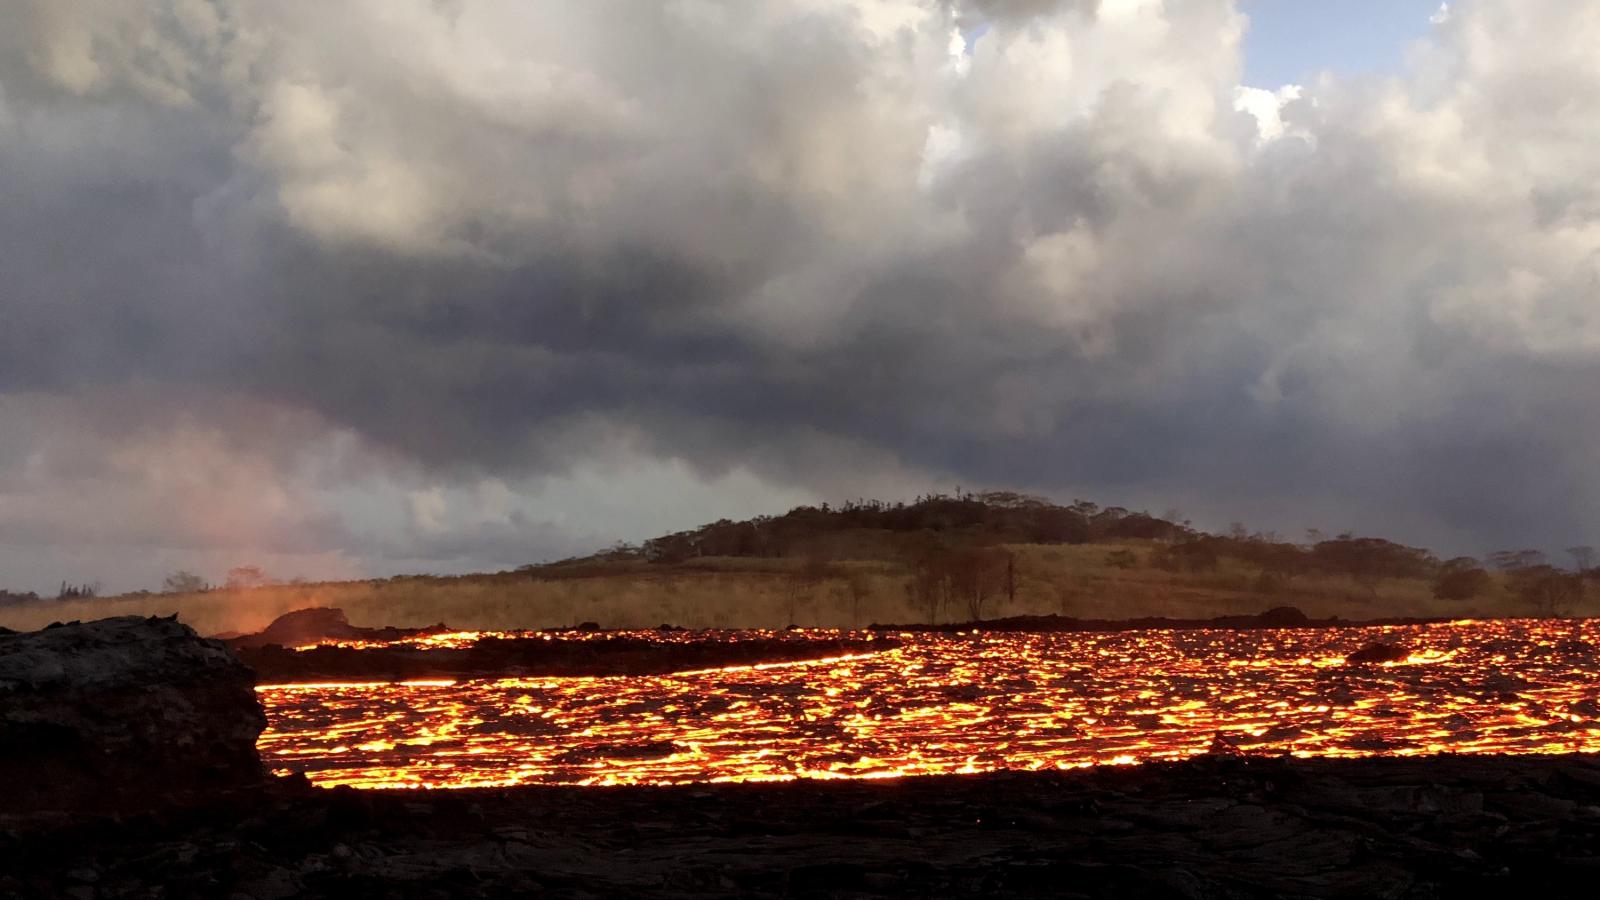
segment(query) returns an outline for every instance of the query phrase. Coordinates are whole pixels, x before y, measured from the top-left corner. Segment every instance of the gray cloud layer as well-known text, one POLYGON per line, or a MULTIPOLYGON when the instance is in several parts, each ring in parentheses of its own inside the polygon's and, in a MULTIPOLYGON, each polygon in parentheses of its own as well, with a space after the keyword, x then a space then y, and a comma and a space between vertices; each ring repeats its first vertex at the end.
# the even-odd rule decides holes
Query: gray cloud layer
POLYGON ((1452 6, 1399 77, 1241 92, 1239 44, 1248 20, 1227 0, 586 3, 86 3, 3 0, 0 91, 0 581, 39 587, 67 577, 150 582, 161 567, 255 556, 318 574, 505 565, 814 497, 904 493, 959 481, 1110 498, 1279 527, 1355 528, 1474 553, 1513 543, 1559 546, 1593 535, 1600 339, 1600 14, 1561 0, 1481 0, 1452 6))

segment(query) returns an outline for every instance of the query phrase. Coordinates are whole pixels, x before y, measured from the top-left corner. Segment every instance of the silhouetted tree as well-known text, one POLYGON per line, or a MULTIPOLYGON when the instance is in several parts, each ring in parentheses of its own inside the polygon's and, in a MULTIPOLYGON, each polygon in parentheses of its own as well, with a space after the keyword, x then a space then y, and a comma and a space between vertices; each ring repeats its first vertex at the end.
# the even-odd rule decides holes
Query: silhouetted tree
POLYGON ((860 572, 852 572, 847 580, 846 585, 851 606, 851 619, 852 625, 860 626, 861 622, 861 605, 870 592, 870 584, 866 575, 860 572))
POLYGON ((1584 579, 1579 575, 1563 572, 1549 565, 1539 564, 1514 570, 1508 574, 1508 585, 1513 593, 1530 606, 1537 615, 1549 617, 1569 615, 1584 596, 1584 579))
POLYGON ((270 580, 259 566, 251 565, 243 565, 228 570, 225 583, 227 588, 234 589, 256 588, 270 584, 270 580))
POLYGON ((1092 526, 1092 536, 1097 540, 1111 540, 1132 539, 1166 541, 1175 540, 1183 531, 1182 527, 1167 519, 1155 517, 1143 512, 1127 514, 1113 518, 1097 517, 1092 526))
MULTIPOLYGON (((825 505, 797 507, 778 517, 760 517, 742 522, 720 520, 695 529, 656 537, 641 544, 633 558, 671 565, 704 556, 799 556, 817 552, 818 546, 829 547, 832 554, 848 553, 850 547, 883 547, 887 536, 912 536, 934 533, 958 538, 948 543, 1084 543, 1094 540, 1136 539, 1174 541, 1195 535, 1189 525, 1117 507, 1102 508, 1085 500, 1063 507, 1044 499, 1013 492, 968 493, 964 490, 955 495, 929 494, 910 504, 857 499, 836 507, 825 505), (879 532, 878 536, 854 535, 842 540, 821 540, 852 531, 879 532)), ((597 554, 588 561, 606 561, 616 554, 597 554)))
POLYGON ((1220 555, 1216 547, 1222 539, 1204 537, 1175 544, 1169 547, 1159 548, 1153 552, 1151 561, 1153 566, 1168 571, 1182 571, 1195 573, 1214 570, 1218 567, 1220 555))
POLYGON ((816 589, 827 578, 828 570, 826 562, 817 557, 810 557, 788 575, 785 596, 785 603, 789 626, 797 624, 798 610, 802 603, 811 598, 816 589))
POLYGON ((1409 547, 1378 538, 1359 538, 1342 536, 1330 541, 1323 541, 1312 548, 1312 560, 1328 571, 1346 574, 1375 594, 1377 585, 1382 579, 1416 577, 1426 574, 1435 562, 1426 550, 1409 547))
POLYGON ((1479 595, 1487 589, 1490 583, 1490 576, 1479 564, 1477 560, 1471 557, 1458 557, 1445 562, 1441 565, 1433 585, 1432 593, 1435 598, 1456 601, 1465 600, 1479 595))
POLYGON ((1585 545, 1568 547, 1566 552, 1572 556, 1579 574, 1587 573, 1591 568, 1595 552, 1593 547, 1585 545))
POLYGON ((906 584, 908 600, 914 605, 927 611, 928 624, 937 624, 941 607, 946 605, 949 593, 949 571, 945 553, 942 548, 932 545, 927 545, 915 552, 909 562, 911 574, 906 584))
POLYGON ((63 581, 57 595, 57 600, 88 599, 96 597, 100 591, 100 586, 99 582, 79 584, 73 584, 63 581))
POLYGON ((1501 571, 1510 572, 1514 570, 1527 569, 1546 564, 1546 557, 1541 551, 1531 549, 1521 550, 1503 550, 1490 554, 1488 559, 1491 564, 1501 571))
POLYGON ((200 576, 185 570, 179 570, 166 576, 163 583, 163 591, 167 593, 195 593, 207 590, 209 586, 200 576))
POLYGON ((983 619, 988 601, 1004 590, 1007 555, 1003 550, 993 547, 968 549, 951 555, 946 563, 952 592, 964 602, 970 621, 978 621, 983 619))
POLYGON ((36 592, 18 592, 2 589, 0 589, 0 605, 37 602, 40 598, 36 592))
POLYGON ((1186 543, 1177 546, 1187 548, 1186 552, 1195 553, 1203 550, 1204 554, 1216 558, 1226 557, 1236 559, 1258 566, 1264 572, 1270 573, 1277 582, 1302 573, 1310 564, 1310 558, 1307 552, 1297 545, 1267 540, 1261 535, 1254 535, 1243 539, 1220 536, 1203 536, 1188 543, 1200 545, 1190 548, 1186 543))

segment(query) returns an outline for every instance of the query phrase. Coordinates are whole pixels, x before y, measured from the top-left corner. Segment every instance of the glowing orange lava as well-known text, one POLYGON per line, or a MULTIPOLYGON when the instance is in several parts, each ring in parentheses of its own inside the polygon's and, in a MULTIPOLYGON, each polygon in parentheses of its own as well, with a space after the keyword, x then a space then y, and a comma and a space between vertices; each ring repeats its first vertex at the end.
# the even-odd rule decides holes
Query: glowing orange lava
MULTIPOLYGON (((475 787, 542 783, 603 784, 891 777, 895 775, 1063 768, 1181 758, 1208 752, 1262 752, 1314 756, 1600 752, 1600 621, 1521 620, 1427 625, 1250 631, 1209 630, 1058 634, 904 635, 902 648, 860 656, 639 677, 551 678, 264 686, 257 690, 271 722, 258 747, 279 772, 301 771, 318 784, 366 787, 475 787), (1374 640, 1401 644, 1412 652, 1404 662, 1347 665, 1346 656, 1374 640)), ((479 636, 468 633, 427 638, 435 646, 459 646, 479 636)))

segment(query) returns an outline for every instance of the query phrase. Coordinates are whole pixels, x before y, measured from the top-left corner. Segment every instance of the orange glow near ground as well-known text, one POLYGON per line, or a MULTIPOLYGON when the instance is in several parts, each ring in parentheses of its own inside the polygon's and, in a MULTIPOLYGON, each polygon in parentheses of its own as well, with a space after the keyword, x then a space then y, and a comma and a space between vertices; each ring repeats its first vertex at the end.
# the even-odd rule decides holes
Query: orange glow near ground
MULTIPOLYGON (((1157 631, 1081 634, 906 635, 901 649, 862 656, 641 677, 551 678, 266 686, 257 689, 271 722, 258 747, 277 772, 302 771, 317 784, 365 787, 478 787, 535 784, 681 783, 1054 769, 1184 758, 1218 748, 1309 756, 1600 752, 1600 621, 1524 621, 1264 631, 1157 631), (1363 666, 1345 664, 1345 656, 1374 640, 1399 643, 1413 651, 1405 662, 1363 666)), ((466 634, 439 637, 470 643, 466 634)))
POLYGON ((575 630, 527 632, 474 631, 446 632, 419 636, 393 641, 377 641, 361 639, 325 640, 299 646, 294 649, 303 650, 324 646, 364 649, 380 647, 404 647, 427 650, 434 649, 459 649, 469 647, 481 640, 507 639, 559 641, 606 641, 618 636, 644 639, 669 644, 700 642, 737 642, 742 640, 813 636, 837 637, 841 632, 803 629, 798 631, 746 630, 739 631, 715 629, 699 631, 684 630, 672 631, 651 630, 635 631, 581 631, 575 630))

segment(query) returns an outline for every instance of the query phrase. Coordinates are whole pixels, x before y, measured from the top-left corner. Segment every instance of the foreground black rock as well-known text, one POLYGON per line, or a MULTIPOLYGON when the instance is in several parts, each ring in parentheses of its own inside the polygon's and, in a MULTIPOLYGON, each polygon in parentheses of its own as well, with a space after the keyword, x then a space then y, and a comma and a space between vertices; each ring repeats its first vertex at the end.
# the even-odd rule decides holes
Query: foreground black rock
POLYGON ((0 895, 108 897, 139 896, 500 896, 513 892, 565 897, 982 895, 1146 898, 1588 896, 1600 867, 1600 766, 1594 757, 1300 760, 1214 757, 1178 764, 1054 774, 1005 774, 863 782, 637 788, 529 788, 503 791, 387 792, 285 790, 268 799, 189 813, 0 835, 0 857, 20 863, 0 871, 0 895))
POLYGON ((264 774, 254 744, 267 723, 253 691, 254 677, 220 642, 203 639, 174 619, 124 617, 55 626, 36 632, 0 635, 0 809, 6 812, 147 807, 261 782, 264 774))

